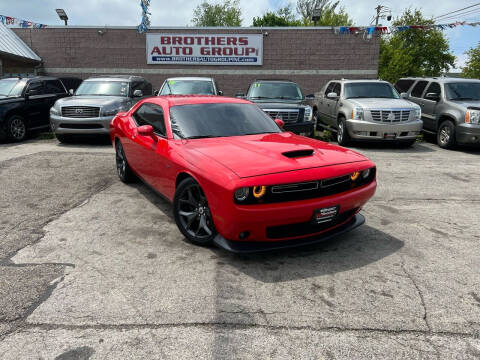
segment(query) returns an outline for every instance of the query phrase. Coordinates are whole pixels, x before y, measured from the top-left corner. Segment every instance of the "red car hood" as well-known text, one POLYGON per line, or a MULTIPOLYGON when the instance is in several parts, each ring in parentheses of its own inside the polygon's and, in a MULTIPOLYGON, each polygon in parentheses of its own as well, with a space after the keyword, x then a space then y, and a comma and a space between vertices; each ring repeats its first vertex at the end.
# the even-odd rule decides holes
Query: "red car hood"
POLYGON ((242 178, 304 169, 356 162, 367 161, 367 158, 353 151, 328 143, 295 135, 290 133, 241 136, 205 139, 190 139, 185 145, 185 150, 198 152, 220 163, 242 178), (308 155, 313 149, 313 154, 308 155))

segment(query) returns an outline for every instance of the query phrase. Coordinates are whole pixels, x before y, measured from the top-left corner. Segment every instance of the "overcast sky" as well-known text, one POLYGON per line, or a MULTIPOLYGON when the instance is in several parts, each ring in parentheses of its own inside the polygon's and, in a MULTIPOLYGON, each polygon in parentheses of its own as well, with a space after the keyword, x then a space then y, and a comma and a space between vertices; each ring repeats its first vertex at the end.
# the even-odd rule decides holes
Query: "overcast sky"
MULTIPOLYGON (((126 25, 131 26, 138 25, 141 17, 140 0, 0 0, 0 14, 10 16, 48 25, 62 25, 55 11, 56 7, 65 9, 69 17, 69 25, 126 25)), ((421 8, 425 16, 437 16, 475 4, 479 2, 474 0, 407 0, 403 1, 393 0, 386 1, 370 0, 340 0, 357 25, 369 25, 375 12, 374 8, 379 4, 391 7, 394 16, 400 15, 405 8, 421 8)), ((151 22, 153 26, 182 26, 191 25, 193 10, 203 0, 151 0, 151 22)), ((458 66, 463 65, 465 59, 464 52, 480 41, 480 27, 463 26, 445 31, 450 41, 451 50, 458 59, 458 66)), ((251 26, 253 16, 260 16, 268 10, 274 10, 290 3, 295 4, 296 0, 240 0, 244 26, 251 26)), ((480 21, 480 6, 474 11, 465 15, 449 19, 443 22, 453 22, 457 20, 480 21)))

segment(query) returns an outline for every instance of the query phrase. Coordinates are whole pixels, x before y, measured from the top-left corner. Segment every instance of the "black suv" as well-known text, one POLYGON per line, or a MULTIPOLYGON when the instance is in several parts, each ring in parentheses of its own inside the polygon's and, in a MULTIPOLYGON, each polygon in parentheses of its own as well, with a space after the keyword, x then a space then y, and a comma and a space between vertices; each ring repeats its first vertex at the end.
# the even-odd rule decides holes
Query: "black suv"
POLYGON ((69 95, 66 88, 58 78, 37 76, 29 78, 8 78, 0 80, 0 138, 6 137, 14 141, 21 141, 25 139, 28 131, 49 127, 49 110, 58 99, 69 95))
MULTIPOLYGON (((284 122, 284 129, 305 136, 313 136, 314 132, 314 128, 312 120, 312 107, 306 104, 306 100, 299 86, 294 82, 286 80, 257 80, 251 84, 246 95, 239 93, 236 97, 241 97, 256 103, 259 107, 274 119, 282 119, 284 122)), ((307 98, 314 96, 310 95, 307 98)))

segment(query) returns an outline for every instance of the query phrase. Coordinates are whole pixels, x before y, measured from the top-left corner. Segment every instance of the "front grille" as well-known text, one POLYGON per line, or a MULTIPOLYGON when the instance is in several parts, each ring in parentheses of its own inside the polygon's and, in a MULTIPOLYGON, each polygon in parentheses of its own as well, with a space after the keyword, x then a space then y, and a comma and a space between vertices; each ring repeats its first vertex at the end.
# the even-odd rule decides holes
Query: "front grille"
POLYGON ((264 110, 268 115, 274 119, 282 119, 286 124, 289 123, 294 123, 298 121, 299 117, 299 109, 280 109, 278 110, 264 110))
POLYGON ((71 124, 61 123, 59 127, 61 128, 74 129, 99 129, 104 127, 100 124, 71 124))
POLYGON ((259 199, 255 199, 250 192, 247 199, 241 202, 242 205, 248 205, 283 202, 304 200, 323 197, 341 193, 367 184, 373 181, 375 177, 375 168, 371 168, 369 176, 365 179, 361 178, 355 181, 351 180, 350 175, 348 175, 320 180, 297 183, 281 184, 267 187, 267 191, 263 198, 259 199))
MULTIPOLYGON (((358 209, 356 208, 339 214, 331 221, 324 223, 319 224, 315 224, 311 222, 306 222, 284 225, 268 227, 266 229, 266 236, 271 239, 290 238, 288 237, 306 236, 324 231, 335 226, 347 221, 356 213, 358 209)), ((313 218, 313 212, 312 215, 313 218)))
POLYGON ((81 106, 70 106, 66 107, 62 107, 62 115, 63 117, 74 118, 95 118, 99 117, 100 109, 99 107, 81 106))
POLYGON ((380 122, 392 123, 399 122, 404 122, 409 120, 410 112, 412 110, 370 110, 372 118, 373 121, 380 122))

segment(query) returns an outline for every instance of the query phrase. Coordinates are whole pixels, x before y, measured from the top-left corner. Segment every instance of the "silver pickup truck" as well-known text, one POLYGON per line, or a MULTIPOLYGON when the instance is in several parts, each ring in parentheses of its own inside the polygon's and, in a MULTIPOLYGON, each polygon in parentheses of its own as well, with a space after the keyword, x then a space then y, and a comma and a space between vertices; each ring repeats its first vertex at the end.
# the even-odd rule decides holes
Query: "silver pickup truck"
POLYGON ((315 94, 313 102, 314 121, 318 128, 327 126, 337 132, 337 140, 340 145, 346 146, 353 140, 370 140, 395 141, 405 146, 412 146, 422 129, 421 111, 420 106, 401 98, 391 84, 385 81, 375 80, 343 80, 332 80, 323 87, 320 92, 315 94))

